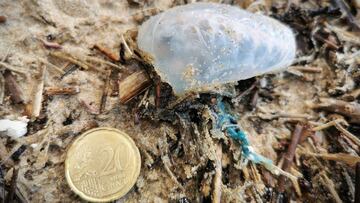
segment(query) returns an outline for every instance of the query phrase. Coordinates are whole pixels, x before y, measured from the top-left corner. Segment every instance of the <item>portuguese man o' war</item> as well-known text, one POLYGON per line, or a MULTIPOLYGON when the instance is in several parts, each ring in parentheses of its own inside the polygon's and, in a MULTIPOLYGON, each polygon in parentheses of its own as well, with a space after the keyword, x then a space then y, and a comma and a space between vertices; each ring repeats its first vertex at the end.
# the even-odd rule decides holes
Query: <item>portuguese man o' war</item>
POLYGON ((240 80, 271 72, 276 72, 284 69, 291 64, 295 56, 296 49, 295 38, 290 28, 272 18, 258 14, 254 14, 236 7, 222 4, 208 3, 194 3, 176 7, 152 17, 140 27, 137 40, 139 48, 152 56, 155 69, 162 79, 170 84, 176 94, 181 94, 191 90, 197 91, 221 84, 240 80))
MULTIPOLYGON (((197 91, 210 90, 214 86, 249 78, 266 73, 281 71, 289 66, 295 58, 296 50, 296 44, 294 35, 290 28, 274 19, 258 14, 254 14, 236 7, 222 4, 208 3, 194 3, 176 7, 152 17, 140 27, 137 40, 139 48, 151 56, 154 67, 162 80, 170 84, 176 94, 180 95, 190 91, 197 91)), ((215 119, 213 129, 219 129, 235 140, 241 143, 242 152, 246 160, 262 164, 272 172, 294 178, 291 174, 283 171, 272 163, 272 161, 256 153, 251 146, 245 132, 238 125, 235 119, 226 110, 220 96, 212 113, 215 119)))

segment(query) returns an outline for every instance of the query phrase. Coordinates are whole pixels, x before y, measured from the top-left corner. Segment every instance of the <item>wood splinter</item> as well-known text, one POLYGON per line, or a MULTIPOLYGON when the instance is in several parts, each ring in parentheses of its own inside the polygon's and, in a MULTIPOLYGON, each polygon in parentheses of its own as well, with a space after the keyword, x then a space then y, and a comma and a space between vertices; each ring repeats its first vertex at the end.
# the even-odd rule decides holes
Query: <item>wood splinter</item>
POLYGON ((10 96, 10 98, 14 104, 24 103, 24 98, 23 93, 21 89, 15 79, 13 75, 10 70, 5 70, 3 75, 5 80, 5 89, 6 89, 10 96))
POLYGON ((134 73, 130 75, 123 80, 119 83, 119 99, 121 104, 124 104, 131 100, 131 99, 139 94, 149 88, 151 84, 151 81, 147 73, 143 70, 134 73))
POLYGON ((117 55, 113 53, 107 48, 97 44, 95 44, 93 48, 96 49, 102 53, 107 57, 113 61, 119 61, 120 59, 121 58, 117 55))
POLYGON ((80 91, 79 87, 75 86, 77 87, 49 87, 45 88, 45 94, 49 96, 58 95, 74 95, 79 93, 80 91))
POLYGON ((215 173, 213 185, 212 203, 219 203, 221 202, 221 198, 222 176, 222 147, 220 143, 218 145, 217 143, 216 152, 215 169, 215 173))

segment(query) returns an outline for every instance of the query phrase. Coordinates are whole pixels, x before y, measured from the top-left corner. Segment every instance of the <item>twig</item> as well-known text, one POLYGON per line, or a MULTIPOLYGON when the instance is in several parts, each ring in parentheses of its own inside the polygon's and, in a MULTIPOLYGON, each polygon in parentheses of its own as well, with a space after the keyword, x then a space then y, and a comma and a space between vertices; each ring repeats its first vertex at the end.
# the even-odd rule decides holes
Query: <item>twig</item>
POLYGON ((314 36, 314 38, 324 43, 329 47, 336 50, 339 49, 339 46, 331 41, 322 37, 319 33, 315 33, 314 36))
POLYGON ((40 114, 42 106, 43 95, 44 85, 45 76, 46 70, 46 66, 42 65, 41 67, 38 84, 36 86, 34 90, 34 96, 32 104, 32 116, 33 118, 37 118, 40 114))
POLYGON ((337 123, 341 123, 345 125, 348 125, 346 121, 343 119, 337 119, 332 121, 331 121, 327 123, 320 125, 311 129, 313 131, 318 131, 326 129, 333 126, 337 123))
POLYGON ((5 92, 5 79, 1 73, 0 76, 0 105, 2 105, 4 100, 5 92))
MULTIPOLYGON (((353 183, 352 179, 349 174, 345 168, 346 167, 342 167, 342 173, 345 178, 347 184, 349 189, 349 194, 350 192, 351 197, 355 197, 355 187, 353 183)), ((355 167, 356 169, 356 166, 355 167)))
POLYGON ((359 161, 356 165, 356 171, 355 186, 355 203, 359 203, 360 201, 360 163, 359 161))
POLYGON ((257 85, 257 81, 255 81, 248 89, 244 91, 239 95, 235 97, 232 101, 235 103, 239 103, 243 97, 249 94, 257 85))
POLYGON ((342 126, 338 123, 335 123, 335 127, 346 136, 350 139, 356 144, 359 146, 360 146, 360 139, 358 138, 347 130, 342 126))
POLYGON ((171 178, 182 191, 186 191, 185 190, 183 187, 178 181, 176 177, 172 172, 170 169, 169 157, 166 154, 165 156, 161 156, 161 159, 164 165, 164 167, 167 173, 169 174, 171 178))
POLYGON ((161 87, 161 82, 159 81, 157 81, 155 87, 156 91, 155 98, 155 103, 156 107, 159 107, 160 105, 161 87))
POLYGON ((6 91, 9 92, 11 100, 16 104, 22 103, 24 102, 24 98, 23 93, 21 89, 15 79, 11 72, 9 70, 5 70, 4 74, 5 84, 6 91))
POLYGON ((14 197, 16 190, 17 186, 16 188, 17 183, 18 171, 20 169, 15 168, 15 170, 14 170, 10 185, 10 188, 6 198, 6 201, 4 201, 10 203, 14 202, 14 197))
POLYGON ((108 61, 103 60, 95 57, 88 56, 84 56, 85 60, 86 60, 97 63, 104 64, 117 69, 123 71, 124 69, 124 68, 108 61))
POLYGON ((55 65, 42 58, 39 58, 40 61, 46 65, 50 66, 52 68, 58 72, 63 75, 65 73, 64 70, 63 70, 55 65))
POLYGON ((291 69, 304 72, 315 73, 320 73, 322 72, 322 68, 320 67, 312 67, 296 66, 292 66, 288 68, 291 69))
POLYGON ((355 102, 347 102, 345 101, 328 98, 320 98, 320 102, 317 104, 313 104, 309 106, 312 108, 319 109, 332 112, 338 113, 351 118, 351 122, 356 123, 360 123, 360 104, 359 104, 355 102))
POLYGON ((5 203, 5 184, 4 175, 1 164, 0 165, 0 197, 1 203, 5 203))
POLYGON ((300 154, 313 156, 315 157, 319 157, 328 160, 337 161, 342 162, 349 165, 349 166, 354 167, 359 161, 360 163, 360 157, 351 155, 350 154, 340 153, 329 154, 327 153, 323 153, 317 154, 319 153, 306 152, 302 150, 300 154))
POLYGON ((314 118, 310 115, 306 114, 290 113, 280 112, 276 112, 272 114, 267 114, 259 115, 260 118, 265 119, 271 120, 279 118, 292 118, 297 119, 295 118, 304 119, 310 120, 314 118))
POLYGON ((328 178, 328 176, 323 172, 322 172, 320 177, 320 181, 329 191, 332 195, 336 203, 342 203, 342 201, 339 196, 335 189, 335 186, 332 180, 328 178))
POLYGON ((18 143, 18 144, 15 145, 10 152, 8 152, 5 156, 1 156, 0 165, 2 165, 6 162, 10 160, 10 159, 23 145, 18 143))
POLYGON ((99 112, 102 113, 104 112, 106 104, 108 94, 110 86, 110 79, 111 71, 108 71, 107 76, 105 80, 104 88, 103 89, 103 93, 101 99, 99 112))
POLYGON ((70 74, 76 70, 77 68, 78 70, 78 66, 75 64, 73 64, 69 62, 70 65, 68 65, 71 67, 67 68, 68 67, 68 66, 64 67, 68 69, 65 70, 64 74, 59 78, 62 79, 66 76, 70 74))
POLYGON ((251 102, 251 109, 255 109, 259 98, 259 90, 255 90, 255 91, 252 97, 251 102))
POLYGON ((221 202, 222 184, 222 145, 219 143, 216 148, 216 153, 215 168, 215 172, 213 185, 214 185, 212 197, 212 203, 219 203, 221 202))
POLYGON ((346 29, 343 29, 337 26, 333 26, 326 22, 324 22, 325 27, 336 33, 337 37, 343 41, 349 43, 353 43, 358 45, 360 44, 360 40, 358 36, 350 32, 346 31, 346 29))
POLYGON ((98 44, 95 44, 94 47, 96 49, 102 53, 107 57, 113 61, 119 61, 120 59, 121 58, 117 55, 111 52, 109 49, 98 44))
POLYGON ((79 87, 75 86, 77 87, 49 87, 45 88, 45 94, 50 96, 57 95, 74 95, 80 92, 80 91, 79 87))
POLYGON ((74 58, 70 56, 67 56, 65 53, 61 52, 50 52, 50 55, 64 60, 70 61, 70 62, 79 66, 86 70, 90 69, 88 68, 90 67, 86 64, 82 62, 77 60, 74 58))
MULTIPOLYGON (((302 135, 304 131, 304 127, 302 125, 298 124, 297 124, 293 133, 290 145, 289 145, 287 153, 284 156, 284 161, 282 167, 282 168, 284 171, 288 171, 290 169, 294 158, 295 152, 296 149, 301 136, 302 135)), ((285 191, 284 184, 285 186, 285 177, 283 176, 281 176, 278 184, 279 186, 278 190, 281 194, 282 193, 285 191)))

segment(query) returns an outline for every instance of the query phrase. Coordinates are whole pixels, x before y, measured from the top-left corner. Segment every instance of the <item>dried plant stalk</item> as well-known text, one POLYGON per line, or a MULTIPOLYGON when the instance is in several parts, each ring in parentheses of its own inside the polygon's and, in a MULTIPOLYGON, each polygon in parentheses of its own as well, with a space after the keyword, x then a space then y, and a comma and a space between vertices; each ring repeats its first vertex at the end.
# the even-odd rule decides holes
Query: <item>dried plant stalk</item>
POLYGON ((80 92, 79 87, 75 86, 77 87, 47 87, 45 90, 45 94, 50 96, 55 95, 74 95, 80 92))
POLYGON ((342 162, 349 165, 350 166, 354 167, 359 161, 360 163, 360 157, 351 155, 350 154, 340 153, 331 154, 325 153, 320 154, 309 152, 302 151, 304 152, 300 152, 305 155, 309 155, 322 158, 328 160, 337 161, 342 162))
POLYGON ((151 81, 149 77, 146 72, 142 70, 134 73, 129 76, 123 80, 119 83, 119 99, 121 104, 124 104, 140 93, 145 90, 151 85, 151 81))
POLYGON ((342 201, 339 196, 335 188, 334 182, 323 172, 321 174, 320 181, 330 192, 333 197, 335 202, 338 203, 342 203, 342 201))
POLYGON ((0 74, 0 105, 4 103, 3 102, 5 94, 5 80, 2 74, 0 74))
POLYGON ((35 118, 39 116, 41 110, 43 97, 44 83, 46 68, 45 66, 42 66, 41 72, 40 74, 39 81, 34 90, 34 96, 32 104, 32 117, 35 118))
POLYGON ((42 58, 39 58, 40 61, 45 64, 49 66, 61 74, 64 74, 65 73, 64 70, 63 70, 55 65, 42 58))
POLYGON ((103 93, 101 98, 100 107, 99 109, 100 113, 103 113, 105 109, 106 104, 109 90, 110 86, 110 79, 111 71, 108 71, 107 76, 105 80, 104 88, 103 89, 103 93))
POLYGON ((216 150, 215 170, 214 183, 213 182, 214 187, 212 197, 212 203, 220 203, 221 201, 221 197, 222 179, 222 148, 221 144, 218 144, 216 150))
POLYGON ((73 58, 74 57, 69 56, 66 54, 62 52, 50 52, 50 55, 61 59, 66 60, 83 68, 86 70, 90 69, 88 68, 90 67, 86 64, 73 58))
POLYGON ((106 56, 113 61, 119 61, 120 57, 117 55, 113 53, 107 48, 98 44, 95 44, 94 47, 96 49, 102 53, 106 56))

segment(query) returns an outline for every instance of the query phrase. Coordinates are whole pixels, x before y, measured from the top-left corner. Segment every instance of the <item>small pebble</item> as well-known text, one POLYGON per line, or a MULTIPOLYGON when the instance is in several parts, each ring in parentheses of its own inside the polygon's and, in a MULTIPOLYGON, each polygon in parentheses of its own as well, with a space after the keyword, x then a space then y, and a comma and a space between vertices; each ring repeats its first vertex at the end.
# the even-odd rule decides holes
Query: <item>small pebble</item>
POLYGON ((0 16, 0 23, 5 23, 7 20, 8 19, 4 16, 0 16))

